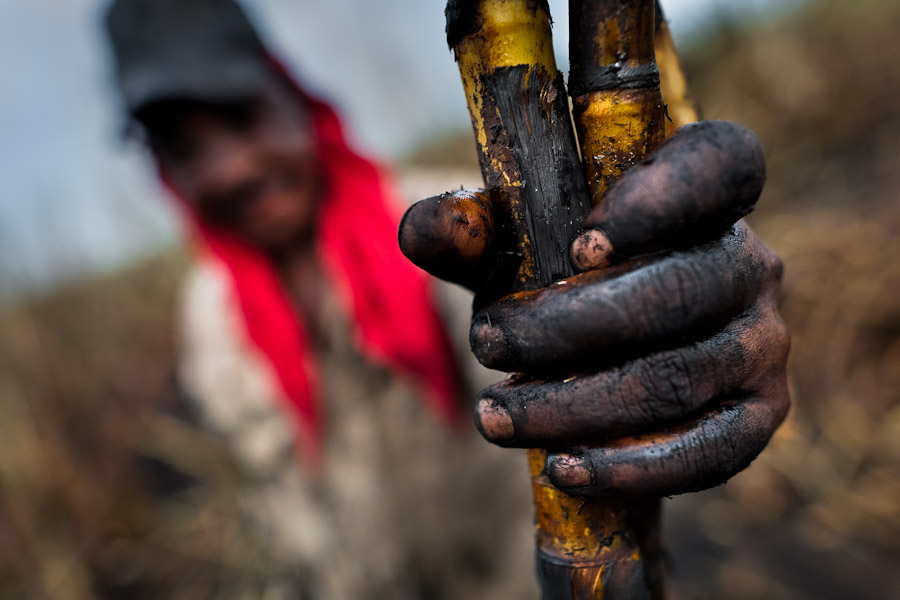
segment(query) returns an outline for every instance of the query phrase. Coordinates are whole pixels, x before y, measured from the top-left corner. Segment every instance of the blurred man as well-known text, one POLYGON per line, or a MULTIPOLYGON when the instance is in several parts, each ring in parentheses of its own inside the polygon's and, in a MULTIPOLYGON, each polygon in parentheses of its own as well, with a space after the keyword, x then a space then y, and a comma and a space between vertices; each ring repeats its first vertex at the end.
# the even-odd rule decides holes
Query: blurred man
MULTIPOLYGON (((469 409, 462 375, 423 276, 400 254, 392 197, 376 167, 349 148, 331 108, 303 92, 266 49, 233 0, 117 0, 107 15, 120 88, 130 115, 142 127, 164 181, 177 199, 197 245, 197 261, 184 290, 180 375, 205 425, 221 437, 248 473, 247 505, 273 549, 272 589, 290 598, 518 598, 534 596, 529 499, 521 455, 489 448, 459 422, 469 409)), ((509 380, 485 391, 475 408, 481 434, 498 445, 582 449, 549 456, 547 470, 555 486, 584 495, 663 495, 718 485, 748 464, 763 447, 788 410, 783 371, 788 339, 774 306, 781 265, 738 218, 753 207, 764 178, 761 155, 752 135, 734 125, 712 123, 687 130, 635 178, 618 187, 619 207, 587 219, 589 248, 575 246, 574 261, 584 274, 536 295, 481 305, 473 326, 473 348, 484 364, 509 371, 544 372, 568 365, 586 375, 562 381, 509 380), (653 206, 657 217, 686 228, 672 231, 662 253, 641 261, 628 260, 649 250, 640 237, 641 206, 653 206), (703 183, 680 183, 683 194, 666 195, 682 171, 703 171, 703 183), (713 161, 690 150, 704 144, 715 149, 713 161), (661 432, 652 448, 639 434, 661 432), (601 259, 587 249, 610 249, 601 259)), ((484 197, 466 194, 426 200, 410 211, 399 233, 404 252, 417 263, 478 291, 471 264, 490 269, 490 240, 463 264, 459 223, 491 219, 484 197)))

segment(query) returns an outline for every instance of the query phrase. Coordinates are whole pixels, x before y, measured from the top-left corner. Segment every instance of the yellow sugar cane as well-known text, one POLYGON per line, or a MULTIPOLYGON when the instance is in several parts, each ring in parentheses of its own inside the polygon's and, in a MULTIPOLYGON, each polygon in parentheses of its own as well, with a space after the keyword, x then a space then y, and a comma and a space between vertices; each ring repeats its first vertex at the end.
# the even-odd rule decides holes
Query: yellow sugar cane
POLYGON ((551 39, 549 13, 545 0, 451 0, 447 7, 448 41, 457 59, 476 138, 480 164, 495 214, 497 244, 512 249, 490 284, 499 293, 541 287, 572 273, 568 258, 568 245, 590 208, 585 199, 587 194, 571 124, 563 79, 556 67, 551 39))
MULTIPOLYGON (((657 136, 645 137, 643 119, 654 118, 662 128, 662 103, 657 102, 658 114, 647 110, 644 92, 631 91, 623 95, 602 94, 605 104, 583 103, 582 124, 592 142, 581 149, 586 156, 607 155, 587 162, 582 170, 573 133, 562 79, 557 70, 552 48, 549 10, 545 0, 451 0, 447 6, 448 40, 458 62, 477 143, 480 165, 491 199, 499 245, 515 249, 488 283, 489 295, 538 288, 572 273, 567 249, 591 204, 584 176, 586 170, 594 197, 599 199, 606 185, 658 141, 657 136), (620 115, 636 133, 614 132, 621 142, 611 146, 590 136, 609 124, 591 123, 585 116, 602 116, 604 109, 620 115), (632 152, 623 164, 615 153, 632 152)), ((617 500, 589 501, 564 494, 550 484, 543 472, 546 452, 531 449, 529 456, 536 512, 537 566, 544 598, 621 598, 638 599, 660 597, 660 571, 658 567, 658 502, 630 504, 617 500)), ((649 15, 650 57, 652 61, 653 7, 651 0, 649 15)))
POLYGON ((656 28, 654 44, 656 60, 660 75, 660 88, 667 108, 666 137, 682 125, 698 121, 699 117, 695 102, 690 92, 689 86, 681 65, 670 29, 658 1, 656 7, 656 28))

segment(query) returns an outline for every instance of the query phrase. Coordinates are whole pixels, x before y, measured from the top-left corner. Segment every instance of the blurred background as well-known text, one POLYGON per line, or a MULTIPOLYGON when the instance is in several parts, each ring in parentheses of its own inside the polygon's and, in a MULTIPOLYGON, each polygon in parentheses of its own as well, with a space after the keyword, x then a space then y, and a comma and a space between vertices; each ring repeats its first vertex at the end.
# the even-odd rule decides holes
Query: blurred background
MULTIPOLYGON (((0 387, 0 598, 149 598, 248 597, 266 561, 266 546, 253 538, 234 497, 241 478, 214 440, 190 425, 174 382, 174 307, 190 255, 144 150, 124 137, 125 122, 112 85, 110 57, 101 26, 105 0, 0 0, 0 387)), ((900 135, 900 3, 896 0, 662 0, 704 117, 738 120, 758 133, 768 157, 769 183, 751 224, 787 263, 782 310, 794 337, 790 366, 794 411, 770 447, 749 469, 719 489, 666 501, 667 537, 678 598, 900 598, 900 163, 897 140, 900 135)), ((309 88, 335 102, 360 146, 392 167, 409 201, 480 180, 458 73, 444 41, 443 0, 330 1, 246 0, 244 5, 268 41, 309 88)), ((567 65, 565 2, 552 1, 558 63, 567 65)))

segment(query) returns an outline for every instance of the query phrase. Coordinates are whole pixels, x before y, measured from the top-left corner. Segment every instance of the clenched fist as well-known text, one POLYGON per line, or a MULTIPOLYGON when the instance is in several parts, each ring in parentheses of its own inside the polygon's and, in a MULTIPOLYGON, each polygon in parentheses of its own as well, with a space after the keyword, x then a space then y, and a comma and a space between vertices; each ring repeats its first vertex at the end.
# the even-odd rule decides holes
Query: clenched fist
POLYGON ((775 304, 783 268, 779 259, 762 244, 741 218, 753 209, 766 177, 760 144, 749 130, 729 122, 702 122, 681 128, 649 157, 619 180, 585 221, 571 248, 571 260, 578 274, 540 290, 495 297, 484 285, 510 248, 497 247, 489 198, 482 192, 453 192, 421 201, 408 210, 400 227, 401 250, 417 265, 439 277, 468 287, 476 292, 470 337, 473 352, 484 366, 517 374, 480 392, 475 409, 476 424, 486 439, 501 446, 549 449, 546 471, 554 485, 572 495, 662 496, 703 489, 722 483, 748 465, 762 450, 787 413, 789 404, 785 374, 789 337, 775 304))

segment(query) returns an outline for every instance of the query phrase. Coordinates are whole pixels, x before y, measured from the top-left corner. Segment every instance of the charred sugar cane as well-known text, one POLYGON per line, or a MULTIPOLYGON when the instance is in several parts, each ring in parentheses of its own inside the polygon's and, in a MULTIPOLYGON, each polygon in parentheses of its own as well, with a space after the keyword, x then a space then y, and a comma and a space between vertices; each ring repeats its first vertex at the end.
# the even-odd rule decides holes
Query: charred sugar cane
POLYGON ((590 208, 571 122, 563 79, 556 67, 551 40, 549 11, 545 0, 451 0, 446 8, 448 41, 458 62, 474 130, 482 174, 491 197, 497 244, 512 250, 489 284, 500 293, 536 289, 573 273, 568 257, 568 245, 590 208))
MULTIPOLYGON (((477 143, 480 164, 493 208, 496 242, 512 249, 488 282, 491 295, 535 289, 572 274, 568 246, 591 207, 591 197, 599 199, 609 183, 659 140, 642 119, 654 120, 662 131, 662 103, 653 104, 657 113, 648 108, 649 92, 629 92, 635 101, 614 104, 636 132, 634 136, 617 136, 620 141, 609 147, 598 137, 605 124, 590 121, 592 115, 601 115, 605 107, 586 102, 582 111, 583 142, 581 152, 608 152, 609 160, 587 161, 583 171, 572 129, 562 77, 557 70, 552 48, 549 10, 544 0, 450 0, 447 9, 448 42, 458 61, 477 143), (586 170, 591 186, 589 192, 584 175, 586 170)), ((577 598, 636 599, 661 597, 661 571, 658 560, 658 501, 630 504, 616 500, 590 501, 565 495, 550 484, 543 472, 546 453, 539 450, 528 451, 536 513, 538 574, 545 600, 577 598)), ((654 20, 652 0, 648 8, 629 5, 623 7, 623 31, 635 23, 645 28, 650 40, 649 60, 652 64, 654 20), (630 16, 628 10, 642 10, 630 16)), ((600 94, 609 106, 616 99, 611 93, 600 94)), ((586 46, 588 55, 598 49, 586 46)), ((617 44, 625 40, 611 35, 617 44)))

